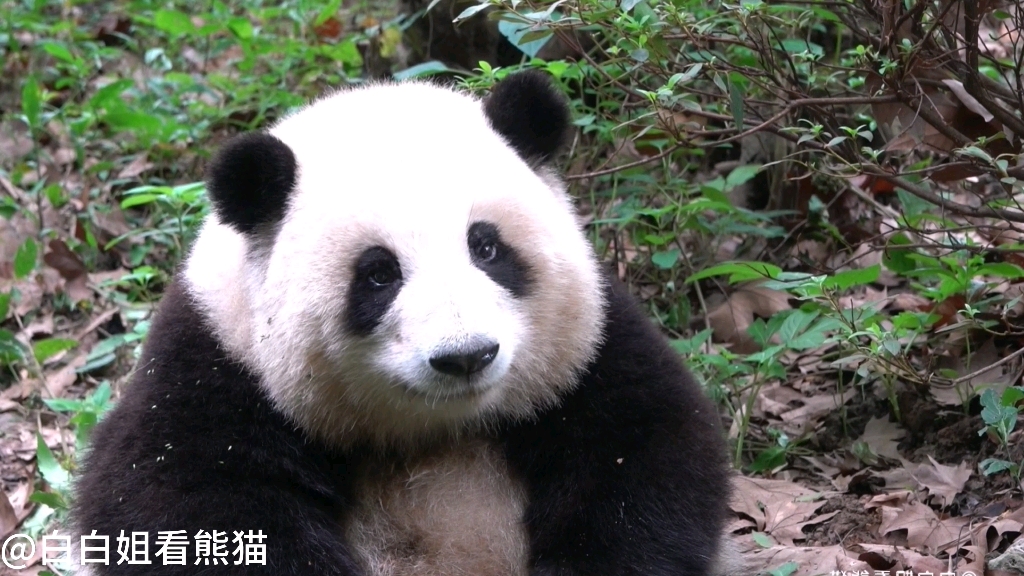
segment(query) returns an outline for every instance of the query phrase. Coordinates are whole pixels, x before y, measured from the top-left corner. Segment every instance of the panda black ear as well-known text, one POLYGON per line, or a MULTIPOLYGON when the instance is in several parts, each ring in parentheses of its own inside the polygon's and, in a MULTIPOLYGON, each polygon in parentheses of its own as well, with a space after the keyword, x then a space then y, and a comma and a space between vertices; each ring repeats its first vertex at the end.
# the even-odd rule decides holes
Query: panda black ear
POLYGON ((216 155, 207 171, 207 190, 214 209, 221 221, 246 234, 253 232, 260 225, 278 222, 283 218, 290 194, 296 184, 297 173, 295 156, 289 146, 274 136, 263 132, 250 132, 234 138, 224 145, 216 155))
POLYGON ((570 112, 565 98, 555 86, 548 75, 539 71, 529 70, 510 75, 496 85, 484 102, 484 111, 494 129, 505 138, 523 159, 529 162, 549 162, 562 147, 567 138, 570 121, 570 112))

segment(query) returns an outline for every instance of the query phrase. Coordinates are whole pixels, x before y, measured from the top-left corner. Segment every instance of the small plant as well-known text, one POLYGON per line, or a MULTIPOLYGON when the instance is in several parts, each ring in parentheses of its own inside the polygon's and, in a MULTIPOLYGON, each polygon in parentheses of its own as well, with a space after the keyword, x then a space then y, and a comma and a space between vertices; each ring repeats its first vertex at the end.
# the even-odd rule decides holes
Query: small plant
POLYGON ((980 401, 983 408, 981 414, 985 427, 979 431, 979 435, 986 435, 991 439, 999 444, 1006 458, 986 458, 978 466, 984 475, 989 476, 1005 471, 1010 473, 1014 480, 1019 483, 1021 476, 1022 465, 1011 460, 1009 438, 1016 426, 1018 415, 1017 403, 1024 399, 1024 389, 1016 387, 1011 387, 1006 389, 1001 396, 991 389, 987 389, 981 394, 980 401))
MULTIPOLYGON (((167 246, 171 249, 173 263, 179 261, 186 247, 191 243, 200 224, 208 211, 206 199, 205 186, 201 181, 177 186, 141 186, 125 191, 120 208, 125 209, 150 205, 154 207, 154 217, 156 221, 150 228, 131 231, 113 240, 104 247, 108 250, 118 243, 128 238, 148 240, 167 246)), ((139 254, 134 260, 140 263, 146 254, 139 254)))
POLYGON ((790 440, 787 434, 779 430, 768 428, 767 432, 769 440, 773 440, 776 444, 770 446, 759 453, 755 460, 747 468, 749 471, 763 474, 771 471, 786 465, 788 457, 795 446, 790 440))
MULTIPOLYGON (((36 456, 39 473, 49 489, 37 490, 30 496, 30 500, 40 505, 22 525, 21 531, 37 538, 48 530, 50 526, 64 521, 68 512, 72 490, 71 480, 75 469, 74 462, 70 458, 64 461, 59 460, 49 448, 41 435, 37 433, 37 449, 36 456)), ((88 396, 82 400, 66 399, 44 399, 44 403, 55 412, 70 414, 69 424, 74 428, 76 450, 79 455, 86 445, 91 431, 110 405, 111 391, 108 382, 104 382, 88 396)))

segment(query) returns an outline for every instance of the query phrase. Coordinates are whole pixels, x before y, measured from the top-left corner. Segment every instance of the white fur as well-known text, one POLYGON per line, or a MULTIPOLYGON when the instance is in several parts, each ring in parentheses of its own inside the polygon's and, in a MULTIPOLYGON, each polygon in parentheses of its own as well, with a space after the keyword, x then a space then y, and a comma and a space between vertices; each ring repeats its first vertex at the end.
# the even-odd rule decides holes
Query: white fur
POLYGON ((269 131, 294 150, 299 169, 297 189, 275 239, 253 250, 243 237, 212 216, 202 229, 184 271, 193 294, 210 317, 217 334, 231 354, 254 370, 279 408, 310 431, 337 445, 369 437, 384 444, 409 443, 485 423, 496 413, 528 418, 538 407, 557 402, 595 352, 604 320, 601 281, 590 245, 581 232, 565 190, 549 175, 535 172, 490 128, 478 100, 452 91, 418 83, 375 86, 335 93, 285 119, 269 131), (352 337, 344 328, 344 307, 353 264, 360 252, 376 244, 389 248, 399 258, 404 284, 395 303, 371 337, 352 337), (491 222, 535 272, 535 290, 524 299, 516 299, 472 264, 466 241, 467 228, 479 219, 491 222), (501 349, 492 365, 453 394, 452 382, 430 368, 428 358, 439 350, 483 335, 498 342, 501 349))

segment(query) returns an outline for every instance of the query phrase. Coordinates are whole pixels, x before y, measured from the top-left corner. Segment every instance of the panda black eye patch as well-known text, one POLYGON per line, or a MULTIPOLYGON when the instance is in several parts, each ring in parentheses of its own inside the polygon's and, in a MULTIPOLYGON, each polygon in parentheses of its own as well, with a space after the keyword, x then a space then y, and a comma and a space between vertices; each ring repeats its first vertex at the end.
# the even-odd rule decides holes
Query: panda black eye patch
POLYGON ((357 335, 368 335, 377 327, 397 296, 403 283, 401 268, 397 258, 390 250, 379 246, 374 246, 363 251, 355 262, 353 274, 348 291, 345 322, 348 330, 357 335))
POLYGON ((522 298, 528 295, 531 283, 531 271, 521 256, 510 246, 503 241, 496 226, 491 222, 480 221, 472 224, 467 233, 467 243, 474 266, 486 273, 494 282, 508 290, 517 298, 522 298))

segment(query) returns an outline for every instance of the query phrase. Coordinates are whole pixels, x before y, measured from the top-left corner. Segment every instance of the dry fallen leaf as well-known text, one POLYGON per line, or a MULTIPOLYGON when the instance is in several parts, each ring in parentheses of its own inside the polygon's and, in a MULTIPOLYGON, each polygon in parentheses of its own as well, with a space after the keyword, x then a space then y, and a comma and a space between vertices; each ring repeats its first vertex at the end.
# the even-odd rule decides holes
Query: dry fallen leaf
POLYGON ((791 576, 817 576, 844 573, 849 574, 873 574, 872 568, 868 563, 858 559, 857 554, 838 546, 806 547, 774 546, 766 549, 760 549, 744 554, 744 559, 748 561, 751 574, 758 574, 790 562, 794 563, 798 566, 791 576))
POLYGON ((965 461, 956 467, 942 465, 929 455, 930 464, 921 464, 911 470, 914 479, 933 496, 938 498, 943 507, 949 505, 957 493, 961 492, 972 473, 972 469, 965 461))
MULTIPOLYGON (((901 547, 891 545, 873 544, 857 544, 858 548, 863 549, 868 553, 874 553, 896 563, 888 569, 888 574, 900 574, 917 575, 930 573, 936 576, 948 573, 948 561, 901 547)), ((961 559, 954 574, 966 574, 965 570, 969 567, 961 559)), ((978 570, 974 574, 980 575, 985 572, 978 570)))
POLYGON ((19 523, 19 520, 11 503, 6 493, 0 489, 0 538, 6 539, 8 535, 16 529, 19 523))
POLYGON ((991 569, 1002 570, 1017 573, 1024 573, 1024 538, 1019 538, 1010 545, 1004 553, 991 560, 988 565, 991 569))
POLYGON ((1012 384, 1013 376, 1004 364, 987 370, 985 368, 991 366, 1002 358, 993 340, 990 339, 972 353, 967 361, 951 356, 942 356, 939 360, 939 368, 953 369, 959 377, 980 372, 975 376, 954 386, 934 381, 930 388, 930 393, 939 403, 950 406, 960 406, 968 399, 974 396, 979 388, 991 388, 1000 393, 1012 384))
POLYGON ((818 493, 789 481, 757 478, 739 477, 734 481, 734 493, 731 505, 735 512, 750 517, 757 523, 758 529, 771 535, 779 542, 786 545, 793 545, 794 540, 803 539, 802 527, 822 522, 834 516, 838 511, 816 516, 815 512, 826 503, 818 493))
POLYGON ((920 502, 908 502, 899 507, 881 506, 882 520, 878 531, 883 537, 894 531, 907 530, 907 546, 928 553, 935 553, 943 551, 955 545, 970 541, 969 532, 963 529, 971 522, 969 517, 953 517, 940 519, 930 507, 920 502))
POLYGON ((885 489, 891 492, 898 491, 901 493, 907 493, 917 487, 917 482, 907 468, 901 466, 889 470, 881 471, 871 471, 874 476, 881 478, 885 481, 885 489))
POLYGON ((69 298, 75 303, 90 298, 93 292, 87 287, 88 277, 88 269, 82 261, 67 245, 63 240, 55 239, 49 242, 50 251, 42 257, 45 263, 59 272, 65 283, 64 289, 69 298))
POLYGON ((118 173, 118 179, 133 179, 145 172, 153 168, 154 164, 148 161, 148 157, 146 153, 142 153, 137 156, 118 173))
POLYGON ((867 424, 864 432, 859 440, 867 444, 874 454, 899 461, 900 457, 897 447, 900 439, 905 435, 905 431, 899 428, 897 424, 890 421, 886 418, 872 418, 867 424))
POLYGON ((788 295, 784 292, 772 290, 753 284, 749 284, 740 287, 723 303, 708 313, 707 319, 716 341, 731 344, 731 348, 734 352, 744 354, 755 352, 759 348, 747 332, 755 317, 769 318, 777 313, 790 308, 788 295))
MULTIPOLYGON (((997 545, 1002 535, 1008 532, 1019 533, 1024 531, 1024 506, 1011 510, 1005 511, 997 517, 990 520, 986 529, 989 543, 993 545, 997 545)), ((1024 546, 1024 539, 1018 539, 1022 546, 1024 546)))
POLYGON ((802 398, 803 406, 789 410, 779 416, 787 423, 795 423, 809 420, 813 422, 836 410, 858 395, 857 389, 849 388, 841 394, 827 394, 802 398))
POLYGON ((952 79, 943 79, 942 81, 953 93, 969 110, 982 117, 985 122, 991 122, 994 118, 991 112, 987 109, 976 99, 967 92, 961 81, 952 79))

